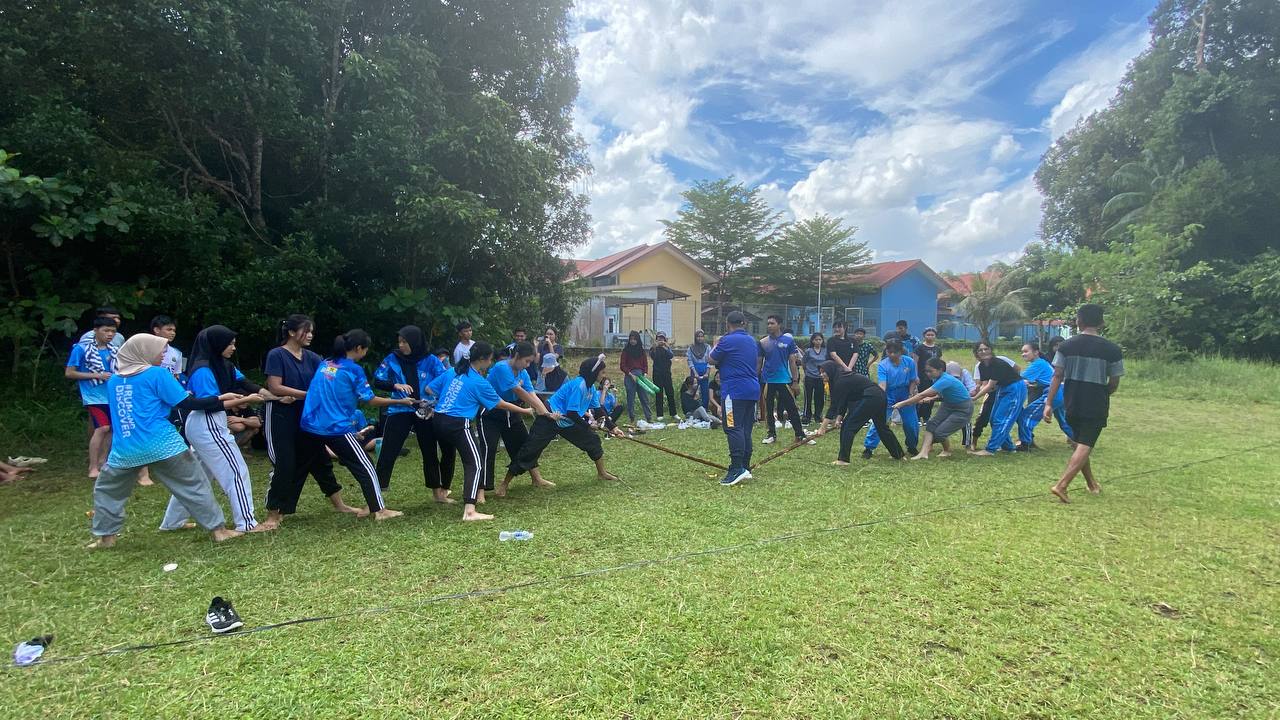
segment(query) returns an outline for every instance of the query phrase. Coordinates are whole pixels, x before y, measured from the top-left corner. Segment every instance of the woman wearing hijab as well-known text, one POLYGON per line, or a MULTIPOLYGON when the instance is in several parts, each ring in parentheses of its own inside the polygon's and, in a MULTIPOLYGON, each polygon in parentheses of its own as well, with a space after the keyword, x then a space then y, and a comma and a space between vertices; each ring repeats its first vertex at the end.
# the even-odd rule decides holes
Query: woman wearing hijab
POLYGON ((174 407, 186 412, 221 413, 225 403, 216 397, 196 398, 187 393, 168 370, 161 366, 169 341, 149 334, 138 334, 129 339, 117 353, 117 371, 107 383, 108 403, 112 419, 113 443, 110 454, 94 486, 94 512, 92 518, 92 534, 97 538, 88 546, 92 549, 105 549, 114 545, 124 523, 124 508, 142 468, 149 465, 154 478, 170 490, 174 501, 218 542, 241 535, 239 531, 225 528, 225 515, 213 496, 208 478, 197 459, 187 452, 188 446, 169 419, 174 407))
POLYGON ((652 420, 648 396, 645 391, 640 385, 636 376, 648 374, 648 358, 638 331, 632 330, 629 334, 627 342, 621 354, 619 367, 624 377, 627 413, 632 423, 636 424, 636 416, 634 410, 634 399, 638 393, 645 423, 650 424, 652 420))
MULTIPOLYGON (((595 384, 602 376, 605 357, 603 353, 596 358, 589 358, 581 363, 577 377, 563 385, 547 402, 550 413, 540 415, 535 419, 529 437, 514 460, 502 484, 506 488, 517 475, 536 470, 540 455, 555 437, 562 437, 588 455, 595 464, 597 477, 602 480, 617 480, 618 478, 607 471, 603 459, 604 454, 600 437, 590 426, 585 416, 594 407, 598 406, 595 384)), ((615 437, 624 435, 606 415, 603 419, 607 428, 615 437)))
MULTIPOLYGON (((393 405, 388 407, 376 469, 380 488, 388 489, 394 467, 410 431, 414 432, 422 457, 423 476, 426 487, 432 490, 436 503, 452 503, 448 496, 457 453, 451 445, 441 445, 436 438, 428 412, 420 412, 412 405, 393 405)), ((422 399, 424 387, 446 371, 439 359, 429 351, 424 332, 414 324, 399 329, 397 351, 385 357, 375 372, 374 388, 390 392, 393 399, 422 399)))
MULTIPOLYGON (((247 380, 230 360, 236 349, 236 333, 223 325, 215 325, 204 329, 197 335, 190 359, 187 389, 197 398, 217 398, 224 402, 214 411, 197 410, 187 413, 183 419, 183 433, 208 473, 222 488, 229 500, 236 529, 242 532, 274 530, 276 525, 267 524, 259 525, 255 518, 252 487, 248 468, 227 424, 226 410, 232 409, 276 398, 247 380)), ((176 497, 171 497, 160 530, 182 530, 190 516, 176 497)))
POLYGON ((701 406, 705 409, 710 407, 709 379, 710 375, 710 355, 711 347, 706 341, 706 336, 704 331, 700 329, 695 332, 695 342, 687 348, 686 358, 690 373, 694 377, 700 392, 701 406))

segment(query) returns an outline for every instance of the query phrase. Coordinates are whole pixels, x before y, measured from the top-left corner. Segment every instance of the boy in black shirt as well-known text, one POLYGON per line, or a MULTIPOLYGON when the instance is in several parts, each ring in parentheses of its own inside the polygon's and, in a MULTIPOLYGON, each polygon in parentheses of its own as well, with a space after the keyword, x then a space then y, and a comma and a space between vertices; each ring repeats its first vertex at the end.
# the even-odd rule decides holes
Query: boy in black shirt
POLYGON ((1077 474, 1084 474, 1089 492, 1099 494, 1100 488, 1092 472, 1090 455, 1109 417, 1109 398, 1118 388, 1120 378, 1125 372, 1120 347, 1098 335, 1103 323, 1103 309, 1097 304, 1084 304, 1077 312, 1077 326, 1079 334, 1063 342, 1059 347, 1053 362, 1055 372, 1046 396, 1044 416, 1047 421, 1053 414, 1053 402, 1060 385, 1065 385, 1064 394, 1067 420, 1072 429, 1076 447, 1060 480, 1051 487, 1051 492, 1063 503, 1068 503, 1067 487, 1077 474))
POLYGON ((853 342, 847 335, 847 323, 843 320, 837 320, 834 325, 834 335, 827 341, 828 359, 838 361, 847 373, 852 371, 853 356, 855 351, 853 342))

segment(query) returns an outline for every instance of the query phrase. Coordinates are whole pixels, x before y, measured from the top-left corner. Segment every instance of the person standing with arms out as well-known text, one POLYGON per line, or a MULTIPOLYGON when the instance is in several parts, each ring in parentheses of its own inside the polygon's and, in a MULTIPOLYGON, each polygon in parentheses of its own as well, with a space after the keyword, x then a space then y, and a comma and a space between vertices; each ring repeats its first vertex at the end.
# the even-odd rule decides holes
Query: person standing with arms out
POLYGON ((680 420, 676 394, 674 390, 671 370, 674 354, 668 344, 667 338, 664 333, 657 333, 654 346, 650 350, 649 354, 652 361, 652 381, 659 389, 655 402, 658 422, 663 422, 665 418, 664 409, 664 400, 673 420, 678 422, 680 420))
MULTIPOLYGON (((781 319, 775 315, 769 315, 766 324, 768 335, 760 340, 761 352, 763 359, 762 376, 766 386, 765 405, 765 415, 767 422, 767 434, 761 443, 768 444, 776 442, 776 427, 773 421, 775 402, 779 411, 789 418, 795 433, 796 442, 804 441, 807 436, 800 421, 799 412, 795 402, 801 373, 798 366, 799 350, 791 336, 782 332, 781 319)), ((817 441, 808 441, 813 445, 817 441)))
MULTIPOLYGON (((110 343, 114 351, 122 347, 126 339, 121 330, 122 319, 120 313, 116 308, 109 306, 104 306, 96 309, 95 314, 95 320, 99 318, 106 318, 111 320, 116 332, 110 343)), ((94 343, 95 325, 81 336, 76 343, 89 345, 94 343)))
POLYGON ((706 336, 704 330, 698 329, 695 333, 694 343, 687 349, 686 358, 690 373, 699 388, 701 406, 705 409, 710 409, 710 392, 709 388, 710 370, 710 347, 706 341, 706 336))
POLYGON ((830 430, 841 416, 845 417, 840 434, 840 446, 837 458, 832 464, 839 466, 849 466, 854 436, 869 421, 895 460, 903 460, 905 454, 888 420, 889 413, 885 391, 865 375, 847 372, 845 364, 833 359, 825 362, 820 369, 831 388, 831 403, 817 434, 823 435, 830 430))
POLYGON ((1099 336, 1103 325, 1103 311, 1102 306, 1090 303, 1081 306, 1077 313, 1078 334, 1061 343, 1053 364, 1055 369, 1042 415, 1046 420, 1052 416, 1054 399, 1060 386, 1065 386, 1063 394, 1067 420, 1072 430, 1076 446, 1061 478, 1050 490, 1062 503, 1069 503, 1068 486, 1077 474, 1084 474, 1089 493, 1098 494, 1101 490, 1091 467, 1091 454, 1109 417, 1110 398, 1116 391, 1125 372, 1121 349, 1114 343, 1099 336))
MULTIPOLYGON (((916 394, 918 373, 913 360, 905 354, 903 345, 896 340, 891 339, 886 343, 885 350, 886 355, 877 366, 879 385, 886 395, 886 423, 892 417, 893 405, 916 394)), ((918 415, 914 406, 906 406, 899 409, 908 454, 916 455, 919 427, 918 415)), ((873 425, 864 438, 863 459, 870 459, 874 450, 879 445, 879 434, 877 428, 873 425)))
MULTIPOLYGON (((427 412, 420 412, 412 405, 392 405, 386 408, 386 418, 382 434, 382 446, 375 464, 381 490, 388 489, 395 465, 410 432, 414 434, 420 451, 424 483, 432 492, 435 503, 453 504, 448 495, 455 466, 456 454, 452 446, 443 445, 435 435, 434 427, 427 412)), ((424 332, 416 325, 406 325, 398 331, 396 351, 386 356, 375 372, 373 385, 376 389, 390 392, 393 399, 419 400, 423 398, 423 389, 447 371, 436 357, 429 352, 424 332)))
POLYGON ((636 395, 638 395, 643 412, 643 418, 646 424, 651 423, 652 419, 647 391, 638 384, 637 375, 644 375, 648 373, 648 359, 638 331, 632 330, 629 334, 627 342, 620 356, 619 368, 624 377, 627 413, 632 423, 636 424, 634 405, 636 395))
POLYGON ((119 351, 118 371, 107 383, 109 411, 114 419, 112 430, 114 437, 110 454, 94 487, 94 511, 92 517, 92 533, 96 538, 88 547, 93 550, 113 547, 124 524, 124 509, 141 468, 150 465, 156 477, 172 494, 188 514, 218 542, 239 536, 241 532, 227 529, 223 512, 214 498, 206 474, 169 418, 175 408, 188 412, 220 412, 224 402, 215 397, 197 399, 184 390, 167 369, 160 367, 168 343, 162 337, 142 333, 129 340, 119 351))
MULTIPOLYGON (((921 343, 916 345, 913 354, 919 374, 918 381, 918 389, 922 392, 932 386, 932 379, 926 369, 929 360, 935 358, 941 359, 943 354, 942 348, 936 344, 937 332, 935 328, 929 326, 922 334, 923 339, 921 343)), ((933 399, 928 399, 918 404, 918 414, 922 423, 927 424, 932 415, 933 405, 933 399)), ((936 396, 928 396, 932 398, 936 396)))
POLYGON ((107 384, 115 369, 116 347, 113 342, 118 333, 116 321, 108 317, 97 317, 94 322, 89 343, 80 342, 73 346, 64 371, 64 377, 77 381, 83 405, 89 417, 90 431, 88 450, 88 479, 95 479, 99 476, 101 467, 109 455, 112 440, 111 417, 108 405, 107 384))
MULTIPOLYGON (((357 434, 367 423, 358 406, 363 403, 373 407, 412 406, 416 401, 408 397, 395 399, 376 396, 362 367, 358 364, 367 355, 371 341, 368 333, 360 329, 353 329, 335 339, 331 355, 318 368, 307 391, 301 421, 301 429, 333 453, 342 465, 350 471, 360 485, 368 510, 359 516, 371 514, 375 520, 387 520, 404 514, 385 507, 375 468, 370 461, 357 434)), ((286 507, 296 504, 304 476, 295 472, 296 481, 282 502, 286 507)))
POLYGON ((475 341, 472 339, 473 333, 473 327, 470 322, 465 320, 458 323, 456 327, 458 341, 452 352, 452 361, 455 366, 463 359, 469 356, 469 352, 475 341))
POLYGON ((996 357, 990 345, 983 342, 975 344, 974 354, 979 362, 977 367, 979 387, 974 396, 975 400, 991 393, 996 396, 990 415, 992 435, 984 450, 969 453, 978 456, 992 456, 1001 449, 1012 452, 1016 448, 1010 436, 1025 402, 1027 387, 1015 365, 1011 365, 996 357))
POLYGON ((534 415, 534 409, 521 407, 501 399, 483 373, 493 365, 494 350, 487 342, 475 342, 468 357, 462 359, 451 372, 447 372, 436 378, 427 389, 435 399, 433 419, 435 435, 442 444, 452 445, 458 452, 464 468, 464 521, 480 521, 493 519, 493 515, 478 513, 476 505, 482 503, 486 471, 484 454, 474 435, 473 421, 481 412, 499 409, 523 415, 534 415))
POLYGON ((804 381, 804 411, 802 415, 802 423, 806 425, 821 421, 826 397, 825 383, 820 369, 821 365, 829 359, 824 337, 821 332, 816 332, 811 335, 808 346, 803 355, 804 381))
POLYGON ((940 358, 934 357, 929 360, 924 372, 933 381, 930 386, 907 399, 894 404, 898 409, 936 397, 942 401, 939 410, 927 424, 920 452, 912 457, 913 460, 928 459, 935 439, 941 442, 944 451, 938 457, 951 457, 951 448, 948 437, 956 431, 966 432, 972 418, 973 404, 970 391, 960 379, 947 373, 947 364, 940 358))
POLYGON ((301 417, 308 389, 323 359, 316 353, 308 349, 314 338, 314 324, 308 316, 294 313, 280 323, 277 334, 278 346, 266 354, 265 369, 267 391, 277 398, 266 403, 264 428, 269 458, 273 466, 266 498, 267 518, 262 524, 278 528, 285 516, 296 512, 297 495, 292 488, 303 486, 307 474, 311 475, 337 512, 361 515, 361 511, 345 503, 329 457, 314 437, 302 438, 301 417))
MULTIPOLYGON (((223 325, 214 325, 201 330, 193 344, 188 389, 197 398, 217 398, 223 401, 219 409, 213 411, 195 410, 183 417, 183 432, 210 477, 218 483, 229 500, 236 529, 242 532, 258 532, 272 530, 273 526, 260 524, 256 521, 250 472, 227 424, 226 410, 262 402, 265 398, 257 385, 250 383, 230 360, 236 349, 236 333, 223 325)), ((177 496, 171 496, 160 530, 181 530, 191 516, 177 496)))
POLYGON ((710 354, 710 359, 717 367, 723 401, 723 423, 730 459, 729 467, 720 484, 730 486, 752 477, 749 471, 752 451, 751 429, 757 414, 756 405, 761 392, 761 385, 759 381, 761 345, 745 331, 746 317, 741 311, 731 311, 726 318, 728 333, 720 338, 710 354))
MULTIPOLYGON (((1032 341, 1022 345, 1021 356, 1027 364, 1021 375, 1028 386, 1028 401, 1026 406, 1020 413, 1018 419, 1019 438, 1018 451, 1028 451, 1036 447, 1034 440, 1034 429, 1041 420, 1047 391, 1051 383, 1054 372, 1053 366, 1041 356, 1038 342, 1032 341)), ((1069 442, 1071 439, 1071 428, 1060 419, 1059 423, 1069 442)))
MULTIPOLYGON (((530 436, 522 419, 507 410, 495 409, 483 413, 481 437, 485 461, 485 490, 495 490, 498 497, 505 497, 509 489, 509 480, 505 478, 501 485, 495 489, 496 455, 500 438, 507 452, 509 460, 507 478, 514 477, 517 457, 530 436)), ((549 412, 537 394, 526 370, 536 356, 532 344, 522 340, 516 344, 508 358, 495 362, 486 375, 494 390, 503 401, 513 404, 522 401, 539 415, 545 415, 549 412)), ((536 468, 530 468, 533 487, 552 488, 555 484, 544 479, 536 468)))
POLYGON ((878 358, 874 345, 866 340, 866 329, 857 327, 853 334, 854 357, 852 365, 852 371, 860 375, 869 376, 870 365, 878 358))

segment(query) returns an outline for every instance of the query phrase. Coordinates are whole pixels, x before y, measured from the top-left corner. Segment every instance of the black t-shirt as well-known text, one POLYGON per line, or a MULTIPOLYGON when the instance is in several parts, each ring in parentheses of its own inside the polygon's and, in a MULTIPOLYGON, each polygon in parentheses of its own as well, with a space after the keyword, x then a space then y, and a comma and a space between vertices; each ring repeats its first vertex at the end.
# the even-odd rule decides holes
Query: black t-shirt
POLYGON ((847 337, 832 337, 827 343, 826 347, 828 351, 836 354, 843 363, 849 363, 855 351, 855 347, 852 340, 847 337))
POLYGON ((652 362, 652 374, 654 377, 667 378, 671 377, 671 372, 673 353, 669 347, 665 348, 654 346, 649 352, 652 362))
POLYGON ((978 380, 982 382, 995 380, 1000 388, 1006 387, 1016 382, 1022 382, 1022 377, 1016 368, 997 358, 992 358, 991 362, 981 362, 978 366, 978 380))
POLYGON ((931 347, 921 343, 916 346, 913 352, 917 363, 917 371, 920 382, 919 388, 922 390, 932 386, 932 381, 924 370, 929 359, 942 357, 942 350, 941 346, 935 345, 931 347))
POLYGON ((1053 364, 1063 372, 1065 409, 1068 417, 1105 421, 1109 413, 1109 382, 1111 377, 1118 377, 1124 375, 1124 368, 1121 349, 1114 343, 1096 335, 1080 334, 1068 339, 1060 345, 1053 364))
POLYGON ((827 419, 833 419, 845 411, 846 404, 855 399, 862 398, 877 398, 884 399, 885 395, 879 385, 866 376, 858 373, 844 373, 831 384, 831 402, 827 415, 827 419))
POLYGON ((280 377, 283 385, 293 389, 307 391, 312 379, 322 361, 319 355, 307 349, 303 349, 301 359, 295 358, 285 347, 281 346, 270 350, 265 361, 265 375, 280 377))

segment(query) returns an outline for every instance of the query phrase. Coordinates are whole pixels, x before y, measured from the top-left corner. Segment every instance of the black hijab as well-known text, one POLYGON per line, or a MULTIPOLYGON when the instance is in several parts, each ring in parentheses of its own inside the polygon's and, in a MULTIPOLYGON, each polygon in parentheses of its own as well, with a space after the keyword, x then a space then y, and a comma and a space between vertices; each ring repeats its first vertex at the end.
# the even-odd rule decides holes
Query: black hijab
POLYGON ((578 373, 586 382, 587 387, 590 388, 594 386, 598 377, 600 370, 603 366, 598 357, 593 357, 585 360, 580 364, 578 373))
POLYGON ((418 369, 418 364, 429 352, 424 333, 417 325, 406 325, 399 330, 398 334, 409 346, 410 351, 408 355, 402 354, 398 348, 395 352, 395 357, 400 364, 407 383, 413 388, 415 397, 421 397, 421 392, 418 369))
POLYGON ((191 360, 188 372, 192 374, 201 367, 208 367, 213 374, 220 394, 230 392, 236 387, 235 366, 230 360, 223 357, 223 353, 238 335, 223 325, 213 325, 202 330, 196 337, 191 354, 191 360))
POLYGON ((629 335, 627 343, 624 347, 623 352, 632 358, 641 358, 645 356, 645 350, 638 331, 632 330, 629 335), (630 342, 633 338, 637 341, 634 345, 630 342))

